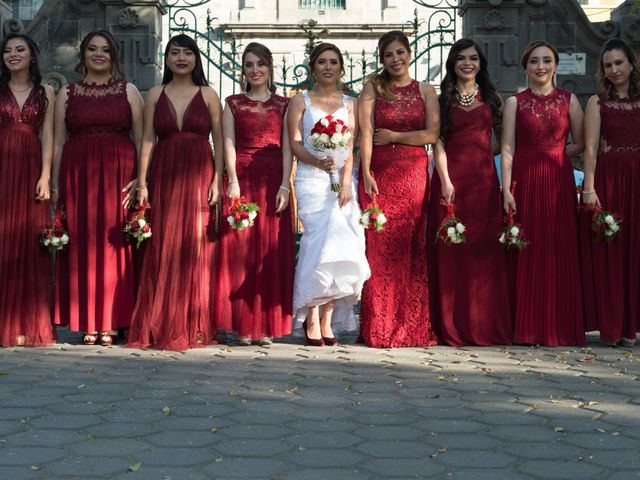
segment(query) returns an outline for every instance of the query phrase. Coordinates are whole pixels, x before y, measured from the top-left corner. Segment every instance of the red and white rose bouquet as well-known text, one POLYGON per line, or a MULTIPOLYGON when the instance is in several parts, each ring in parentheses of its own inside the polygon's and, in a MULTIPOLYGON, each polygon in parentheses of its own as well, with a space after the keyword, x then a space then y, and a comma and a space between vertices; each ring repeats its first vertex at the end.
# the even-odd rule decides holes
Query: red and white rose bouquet
POLYGON ((523 228, 520 224, 515 222, 513 211, 510 209, 509 213, 505 219, 505 226, 498 235, 498 240, 505 248, 509 249, 513 248, 518 250, 522 250, 527 247, 528 243, 529 243, 525 237, 523 228))
POLYGON ((250 203, 246 202, 245 197, 239 197, 233 199, 228 211, 227 221, 232 229, 240 231, 253 226, 255 220, 260 209, 256 203, 250 203))
POLYGON ((591 228, 593 231, 597 240, 608 242, 614 239, 620 231, 622 221, 619 215, 603 209, 595 205, 594 207, 587 209, 592 211, 592 219, 591 228))
POLYGON ((340 119, 335 118, 331 115, 327 115, 316 122, 311 131, 308 142, 311 147, 319 152, 319 158, 332 158, 336 163, 336 170, 329 173, 332 191, 341 192, 341 186, 338 172, 343 166, 350 153, 348 147, 351 134, 346 124, 340 119))
POLYGON ((360 219, 360 224, 366 229, 371 229, 379 232, 383 230, 384 226, 387 222, 387 218, 381 209, 376 205, 371 203, 362 213, 360 219))
POLYGON ((437 232, 436 241, 441 240, 446 245, 453 245, 465 243, 467 238, 467 228, 455 214, 455 206, 453 202, 446 202, 442 199, 441 204, 447 207, 447 214, 437 232))
POLYGON ((51 252, 62 251, 68 245, 70 238, 65 226, 66 213, 61 209, 56 209, 53 224, 42 227, 39 241, 42 246, 46 248, 51 252))
POLYGON ((136 242, 136 248, 139 248, 143 242, 152 236, 151 226, 146 219, 145 212, 149 207, 148 203, 145 205, 137 205, 136 210, 129 214, 128 218, 123 230, 127 238, 131 243, 136 242))

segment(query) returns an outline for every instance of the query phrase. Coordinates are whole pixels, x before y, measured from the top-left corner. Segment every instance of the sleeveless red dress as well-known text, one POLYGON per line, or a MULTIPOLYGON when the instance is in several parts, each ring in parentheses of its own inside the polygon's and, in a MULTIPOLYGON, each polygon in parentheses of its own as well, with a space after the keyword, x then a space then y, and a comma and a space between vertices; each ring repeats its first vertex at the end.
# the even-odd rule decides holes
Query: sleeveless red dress
POLYGON ((432 174, 431 195, 427 228, 431 321, 441 342, 451 346, 510 344, 512 337, 512 322, 509 301, 509 290, 507 274, 507 254, 496 239, 502 227, 502 206, 500 190, 491 147, 493 119, 491 109, 486 103, 479 103, 469 109, 457 106, 451 107, 450 128, 445 141, 448 172, 455 189, 456 214, 467 228, 467 243, 460 245, 447 246, 435 240, 437 231, 447 214, 447 207, 441 204, 441 180, 437 173, 432 174))
POLYGON ((39 131, 45 112, 44 106, 40 103, 36 90, 32 90, 21 111, 11 89, 0 90, 0 216, 2 223, 0 234, 0 346, 23 344, 29 346, 49 345, 55 341, 51 325, 52 257, 39 243, 40 227, 52 222, 50 201, 40 202, 34 200, 35 186, 42 170, 42 161, 39 131))
POLYGON ((241 195, 245 197, 247 202, 256 202, 261 209, 252 228, 239 232, 232 230, 226 220, 229 202, 225 196, 220 227, 220 266, 217 293, 217 318, 228 323, 232 319, 232 328, 240 336, 258 340, 262 337, 280 337, 291 333, 292 317, 292 301, 295 255, 295 243, 290 208, 279 214, 275 214, 275 198, 282 181, 282 147, 281 142, 284 116, 288 102, 287 98, 274 95, 265 102, 251 100, 244 93, 228 97, 226 101, 234 117, 236 153, 236 168, 241 195))
MULTIPOLYGON (((600 132, 601 136, 595 175, 595 188, 602 207, 621 216, 623 222, 618 236, 608 243, 595 240, 588 227, 584 229, 582 238, 584 275, 585 309, 588 330, 600 330, 601 339, 608 342, 616 342, 622 338, 635 339, 640 326, 640 101, 623 99, 608 100, 599 95, 601 123, 600 132)), ((590 224, 590 215, 582 218, 585 224, 590 224)))
POLYGON ((547 96, 534 95, 529 89, 517 94, 516 141, 512 178, 517 183, 515 194, 517 209, 516 221, 521 223, 530 243, 526 249, 515 255, 515 320, 514 343, 527 344, 540 344, 548 346, 581 345, 585 344, 577 234, 577 201, 572 166, 564 151, 570 127, 569 111, 571 94, 567 91, 557 88, 547 96))
MULTIPOLYGON (((369 347, 419 347, 436 344, 437 340, 429 319, 429 293, 427 283, 426 238, 426 220, 428 196, 427 154, 425 148, 398 144, 372 147, 371 169, 380 191, 377 201, 389 221, 382 232, 366 231, 366 248, 371 274, 362 291, 361 317, 361 337, 369 347)), ((425 105, 420 92, 419 82, 414 80, 409 85, 391 90, 396 97, 392 102, 380 96, 375 99, 374 122, 375 128, 385 128, 395 131, 415 131, 425 129, 425 105)), ((367 207, 369 199, 360 180, 359 185, 359 199, 363 209, 367 207)))
POLYGON ((178 127, 175 109, 163 90, 158 100, 154 115, 154 128, 159 140, 154 149, 149 171, 150 215, 152 234, 145 251, 137 300, 131 323, 128 347, 143 348, 150 347, 169 350, 183 350, 193 347, 203 347, 215 342, 216 326, 212 317, 216 270, 215 221, 215 208, 208 205, 207 199, 209 186, 214 176, 213 156, 209 141, 211 118, 201 91, 196 93, 185 111, 182 128, 178 127))
POLYGON ((62 154, 60 173, 60 204, 66 211, 70 242, 65 252, 57 255, 56 268, 56 300, 55 323, 69 326, 72 331, 93 332, 128 327, 135 298, 135 289, 131 246, 126 244, 122 229, 127 215, 121 205, 123 188, 135 176, 136 162, 136 149, 131 137, 132 118, 124 81, 117 80, 103 85, 81 82, 68 85, 68 100, 65 119, 68 135, 62 154))

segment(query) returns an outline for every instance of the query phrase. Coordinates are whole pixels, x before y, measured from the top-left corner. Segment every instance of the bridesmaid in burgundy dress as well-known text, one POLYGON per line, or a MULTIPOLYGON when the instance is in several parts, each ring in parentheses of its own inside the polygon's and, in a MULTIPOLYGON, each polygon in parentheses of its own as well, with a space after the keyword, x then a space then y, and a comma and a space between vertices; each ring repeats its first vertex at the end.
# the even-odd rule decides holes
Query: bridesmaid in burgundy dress
POLYGON ((502 227, 502 212, 500 191, 492 147, 492 130, 499 136, 501 124, 501 100, 488 74, 486 58, 477 44, 469 39, 460 39, 452 47, 446 62, 446 75, 441 86, 440 104, 441 118, 441 137, 433 149, 437 173, 432 178, 427 234, 431 319, 440 341, 451 346, 510 344, 512 335, 511 317, 508 297, 507 256, 497 240, 497 234, 502 227), (446 203, 454 202, 456 214, 467 227, 469 234, 465 245, 449 246, 434 241, 438 229, 447 214, 446 203))
POLYGON ((640 326, 640 204, 640 65, 633 50, 622 39, 609 39, 602 48, 599 66, 600 93, 591 98, 587 106, 585 121, 584 189, 582 197, 583 204, 600 206, 605 210, 618 213, 623 219, 622 227, 616 239, 608 243, 593 240, 593 235, 583 239, 587 247, 582 260, 592 264, 593 276, 585 275, 585 302, 588 298, 593 303, 586 306, 587 326, 589 330, 599 329, 602 341, 611 345, 633 346, 640 326))
POLYGON ((50 313, 52 258, 48 251, 38 244, 39 229, 50 221, 50 195, 49 180, 52 160, 54 95, 50 88, 42 85, 38 62, 38 48, 31 38, 21 34, 8 34, 2 42, 3 59, 0 68, 0 215, 3 227, 0 234, 0 346, 18 345, 41 346, 55 342, 50 313))
MULTIPOLYGON (((291 215, 288 209, 292 160, 286 128, 283 128, 288 99, 275 94, 276 88, 273 82, 273 56, 266 46, 252 42, 243 51, 241 82, 244 93, 228 97, 222 118, 228 186, 227 193, 230 200, 243 195, 247 201, 257 203, 261 209, 253 227, 241 232, 232 231, 224 213, 220 228, 220 276, 217 292, 217 319, 231 319, 241 345, 249 345, 253 341, 270 345, 272 337, 280 337, 291 332, 295 244, 291 215)), ((227 212, 229 203, 225 201, 222 212, 227 212)))
POLYGON ((515 273, 515 320, 514 343, 552 346, 569 345, 583 345, 585 341, 577 241, 577 211, 575 186, 570 158, 583 150, 583 113, 575 95, 554 86, 553 79, 559 58, 556 48, 546 42, 539 41, 529 44, 523 55, 522 64, 528 78, 529 88, 509 98, 505 103, 503 123, 502 148, 503 205, 506 213, 512 208, 529 241, 529 246, 517 254, 515 273), (515 195, 507 187, 516 182, 515 195), (573 143, 566 143, 570 131, 573 143))
POLYGON ((139 290, 129 336, 129 347, 181 350, 214 344, 217 325, 213 317, 214 281, 216 277, 215 206, 220 198, 222 162, 221 106, 217 93, 207 85, 198 48, 194 40, 183 34, 170 38, 165 51, 165 66, 162 84, 151 89, 148 95, 144 115, 144 133, 135 187, 138 203, 145 204, 149 199, 153 234, 146 249, 142 267, 139 290), (215 149, 215 164, 209 141, 211 133, 215 149))
POLYGON ((53 184, 57 184, 60 177, 60 206, 65 209, 70 242, 67 251, 58 255, 56 265, 56 300, 55 323, 69 326, 71 331, 84 332, 83 343, 108 345, 112 343, 116 328, 128 328, 135 298, 135 293, 131 245, 126 245, 122 229, 127 216, 121 205, 122 189, 135 177, 136 149, 142 134, 142 99, 136 87, 125 81, 118 41, 107 30, 98 30, 88 34, 81 43, 76 71, 83 77, 81 81, 67 85, 59 91, 56 103, 53 184))
POLYGON ((361 337, 368 346, 379 347, 428 346, 438 343, 429 319, 429 293, 427 283, 426 239, 427 187, 428 178, 426 145, 437 142, 439 131, 439 109, 437 96, 433 86, 412 80, 409 75, 411 52, 407 37, 401 31, 390 31, 382 36, 377 44, 384 70, 365 85, 359 101, 359 115, 361 130, 361 157, 363 180, 359 185, 361 206, 366 207, 367 199, 376 193, 379 206, 385 213, 388 221, 383 232, 366 231, 367 256, 371 269, 371 277, 364 285, 362 296, 361 319, 361 337))

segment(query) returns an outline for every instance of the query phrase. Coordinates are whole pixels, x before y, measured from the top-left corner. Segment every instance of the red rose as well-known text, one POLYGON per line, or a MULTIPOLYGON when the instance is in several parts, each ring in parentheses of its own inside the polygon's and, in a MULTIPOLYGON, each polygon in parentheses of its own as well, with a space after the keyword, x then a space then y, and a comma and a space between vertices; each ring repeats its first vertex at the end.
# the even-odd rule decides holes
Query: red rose
POLYGON ((137 232, 139 228, 137 221, 131 223, 131 231, 133 232, 137 232))
POLYGON ((241 219, 242 219, 240 214, 238 213, 237 212, 234 216, 234 221, 237 223, 241 221, 241 219))
POLYGON ((149 224, 145 224, 142 228, 142 230, 144 233, 148 233, 150 231, 150 227, 149 224))
POLYGON ((249 218, 249 214, 248 212, 243 210, 241 213, 241 218, 243 219, 247 219, 249 218))
POLYGON ((373 221, 377 221, 378 218, 378 214, 375 212, 371 212, 369 216, 369 219, 373 221))

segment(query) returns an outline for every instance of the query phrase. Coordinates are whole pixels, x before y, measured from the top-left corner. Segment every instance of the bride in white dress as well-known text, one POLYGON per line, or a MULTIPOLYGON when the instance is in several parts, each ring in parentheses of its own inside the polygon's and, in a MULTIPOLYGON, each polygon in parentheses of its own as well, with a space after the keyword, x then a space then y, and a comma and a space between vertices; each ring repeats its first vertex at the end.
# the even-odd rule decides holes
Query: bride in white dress
POLYGON ((295 180, 295 189, 298 205, 298 214, 304 228, 295 275, 293 300, 295 316, 294 329, 303 329, 308 344, 314 346, 337 345, 334 333, 357 328, 352 310, 360 295, 363 284, 371 276, 365 253, 364 228, 359 224, 360 212, 357 202, 353 174, 352 144, 356 128, 355 100, 339 91, 336 84, 344 73, 344 62, 340 51, 334 44, 322 43, 311 52, 309 65, 316 83, 312 91, 297 96, 291 101, 288 112, 288 125, 292 150, 298 161, 295 180), (347 124, 352 135, 348 146, 349 154, 344 164, 338 159, 327 157, 311 147, 308 140, 314 124, 329 114, 347 124), (341 186, 341 192, 332 191, 329 172, 338 169, 341 186))

